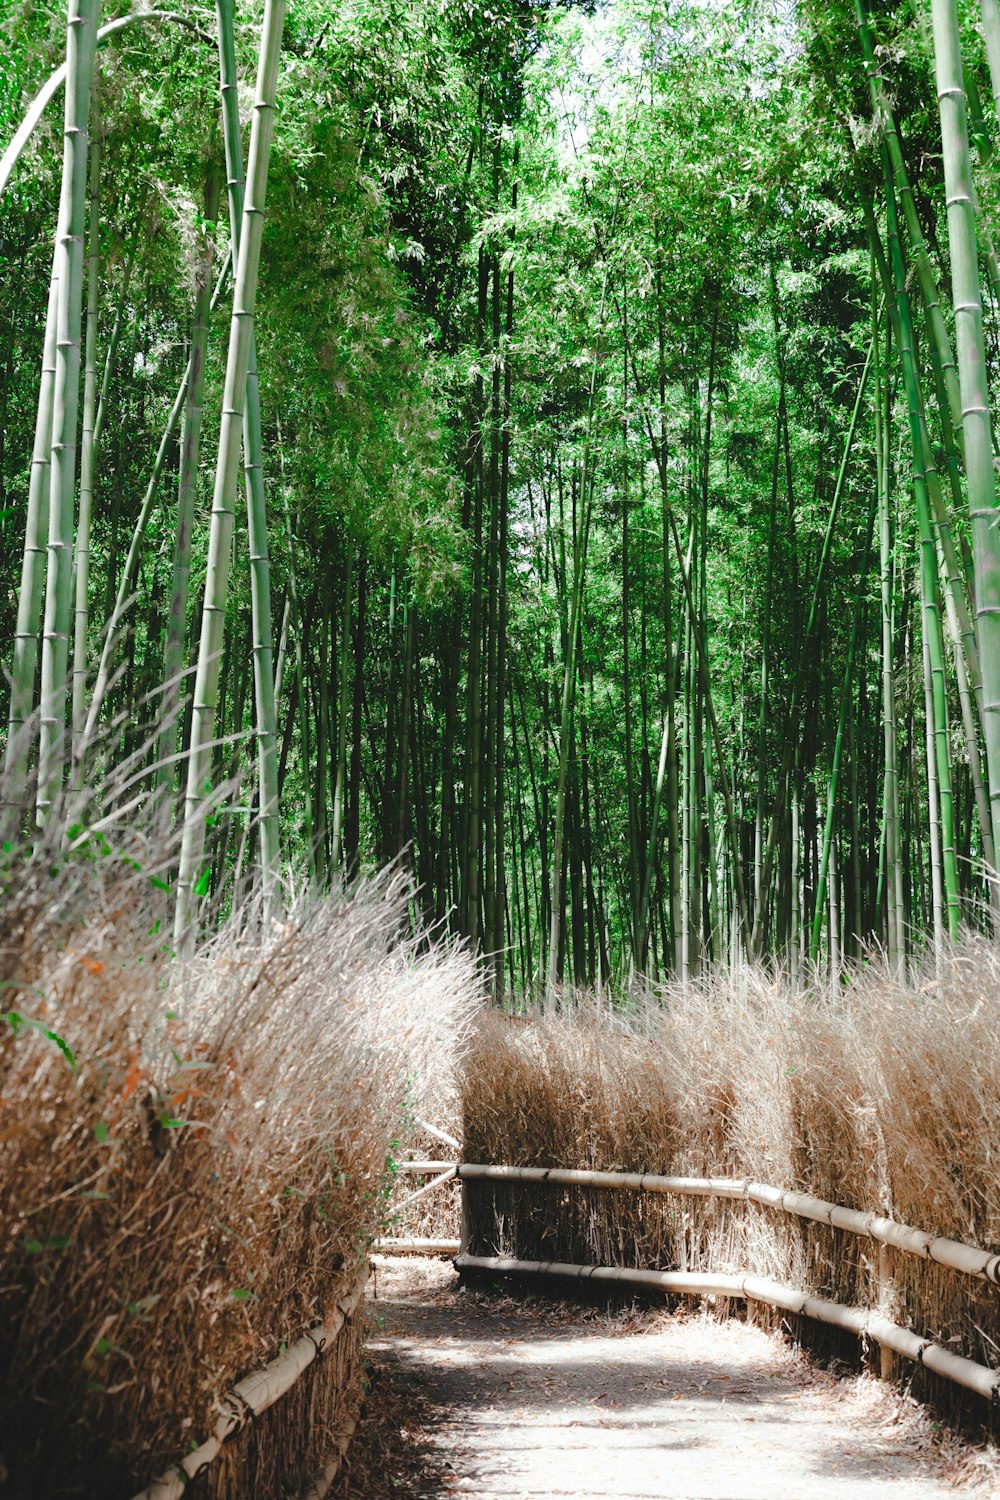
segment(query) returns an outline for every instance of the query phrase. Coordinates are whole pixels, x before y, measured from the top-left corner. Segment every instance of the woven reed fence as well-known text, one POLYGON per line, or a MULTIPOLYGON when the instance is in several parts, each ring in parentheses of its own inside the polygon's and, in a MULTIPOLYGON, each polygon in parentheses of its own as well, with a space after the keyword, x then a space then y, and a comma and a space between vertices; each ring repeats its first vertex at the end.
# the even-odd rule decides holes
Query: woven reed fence
MULTIPOLYGON (((750 1180, 414 1160, 399 1169, 433 1178, 420 1192, 457 1178, 463 1192, 463 1238, 455 1263, 459 1272, 484 1277, 551 1277, 617 1289, 714 1298, 768 1308, 794 1319, 800 1335, 809 1325, 835 1330, 881 1351, 878 1370, 886 1379, 913 1365, 996 1406, 1000 1400, 1000 1371, 992 1358, 973 1359, 948 1329, 924 1324, 921 1312, 941 1301, 927 1279, 956 1278, 968 1314, 989 1350, 993 1328, 1000 1334, 1000 1255, 869 1212, 859 1211, 813 1196, 750 1180), (791 1264, 801 1269, 800 1285, 774 1279, 791 1264), (777 1264, 761 1265, 770 1253, 777 1264)), ((412 1244, 414 1252, 435 1253, 430 1245, 412 1244)), ((405 1240, 391 1244, 405 1253, 405 1240)))
POLYGON ((240 1500, 252 1495, 298 1494, 302 1500, 323 1500, 334 1481, 355 1426, 354 1414, 346 1409, 344 1394, 353 1388, 361 1354, 363 1298, 368 1278, 367 1265, 350 1291, 341 1299, 325 1323, 316 1325, 262 1369, 243 1377, 220 1402, 220 1414, 210 1435, 146 1487, 133 1500, 240 1500))

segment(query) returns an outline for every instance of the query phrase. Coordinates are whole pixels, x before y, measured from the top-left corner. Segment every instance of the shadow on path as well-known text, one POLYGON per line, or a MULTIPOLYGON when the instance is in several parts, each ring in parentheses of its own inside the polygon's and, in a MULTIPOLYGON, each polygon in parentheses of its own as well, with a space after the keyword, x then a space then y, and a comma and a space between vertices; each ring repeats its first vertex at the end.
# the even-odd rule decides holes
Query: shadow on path
POLYGON ((955 1495, 926 1440, 917 1443, 913 1421, 900 1421, 900 1399, 871 1381, 837 1380, 762 1330, 736 1322, 718 1323, 701 1314, 607 1314, 570 1304, 510 1301, 460 1289, 449 1264, 385 1262, 378 1273, 371 1317, 372 1392, 338 1494, 346 1500, 474 1495, 486 1500, 789 1500, 940 1500, 955 1495))

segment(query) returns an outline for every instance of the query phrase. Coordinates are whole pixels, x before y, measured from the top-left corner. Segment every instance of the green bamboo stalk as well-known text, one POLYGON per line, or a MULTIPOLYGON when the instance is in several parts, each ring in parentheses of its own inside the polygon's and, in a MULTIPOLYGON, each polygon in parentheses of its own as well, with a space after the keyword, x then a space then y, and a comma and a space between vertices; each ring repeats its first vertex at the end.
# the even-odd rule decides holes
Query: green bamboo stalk
POLYGON ((286 594, 283 602, 281 623, 278 633, 278 647, 275 665, 274 694, 276 704, 280 703, 281 695, 284 687, 287 662, 287 652, 288 638, 291 616, 291 602, 290 595, 286 594))
MULTIPOLYGON (((561 701, 558 776, 550 876, 550 918, 546 976, 546 993, 552 996, 557 986, 560 926, 563 919, 563 861, 566 821, 566 803, 573 710, 575 701, 577 649, 581 622, 587 554, 595 478, 593 459, 593 443, 599 355, 596 351, 591 363, 584 444, 580 462, 579 511, 573 534, 573 577, 566 640, 561 701)), ((603 328, 610 270, 605 264, 597 327, 603 328)))
MULTIPOLYGON (((766 786, 766 733, 768 720, 770 637, 776 540, 776 523, 782 424, 784 417, 784 376, 783 362, 780 377, 780 394, 776 417, 775 445, 771 481, 768 533, 768 553, 761 647, 760 696, 757 731, 757 781, 754 829, 754 899, 755 911, 760 907, 762 896, 766 786)), ((775 307, 775 321, 777 338, 777 311, 775 307)))
POLYGON ((867 0, 855 0, 855 9, 866 77, 869 87, 873 113, 888 152, 895 188, 901 208, 931 337, 931 356, 943 384, 943 391, 939 390, 943 418, 949 419, 957 451, 964 455, 963 405, 955 356, 942 312, 940 291, 918 216, 898 130, 877 60, 874 36, 867 9, 867 0))
POLYGON ((829 967, 831 994, 836 999, 840 992, 841 960, 839 912, 839 863, 837 856, 836 840, 834 837, 829 854, 829 868, 830 874, 828 908, 829 938, 829 967))
POLYGON ((292 524, 289 500, 289 487, 284 481, 284 448, 281 422, 279 414, 277 425, 280 470, 282 479, 282 495, 289 557, 288 574, 289 600, 294 622, 294 663, 299 724, 303 796, 303 835, 308 861, 308 872, 311 885, 316 883, 317 871, 311 777, 309 767, 309 753, 308 716, 303 646, 305 620, 298 590, 295 539, 292 524))
MULTIPOLYGON (((902 868, 899 852, 899 796, 898 743, 893 648, 894 639, 893 598, 893 560, 890 503, 890 424, 891 399, 879 360, 874 268, 872 285, 876 397, 875 402, 877 483, 879 518, 881 623, 881 661, 884 775, 883 796, 883 836, 880 857, 883 871, 887 914, 886 933, 888 961, 892 972, 900 976, 905 953, 902 868)), ((887 362, 890 341, 887 334, 887 362)))
POLYGON ((775 800, 772 809, 764 860, 761 905, 756 912, 749 947, 754 954, 759 954, 763 943, 770 888, 790 773, 797 745, 799 707, 807 662, 826 582, 826 575, 852 451, 874 355, 874 340, 869 345, 845 442, 814 580, 809 612, 799 644, 797 661, 788 708, 785 718, 784 747, 775 800))
POLYGON ((941 122, 954 311, 975 576, 976 617, 984 692, 984 732, 994 848, 1000 844, 1000 540, 997 530, 995 477, 977 240, 957 10, 953 0, 932 0, 935 65, 941 122))
MULTIPOLYGON (((979 162, 985 166, 992 157, 993 147, 984 116, 975 77, 968 65, 963 63, 962 75, 967 107, 967 115, 970 140, 975 146, 979 162)), ((974 185, 972 199, 982 238, 983 256, 993 297, 1000 301, 1000 266, 989 220, 982 212, 974 185)), ((933 47, 928 20, 918 0, 910 0, 910 10, 920 31, 933 80, 933 47)), ((990 42, 987 36, 987 56, 989 62, 990 42)), ((984 24, 984 38, 989 28, 984 24)))
POLYGON ((183 687, 184 652, 203 409, 204 379, 212 301, 213 232, 218 219, 221 189, 220 163, 213 159, 206 171, 204 191, 204 218, 207 231, 202 260, 197 270, 186 388, 181 428, 176 524, 170 598, 163 661, 162 725, 158 745, 157 785, 173 779, 173 759, 178 746, 183 687))
MULTIPOLYGON (((175 920, 175 942, 189 947, 194 935, 194 891, 204 850, 207 783, 210 775, 210 749, 213 737, 229 578, 237 479, 250 357, 253 346, 253 321, 257 288, 285 0, 266 0, 262 25, 248 171, 221 420, 201 634, 194 697, 184 830, 182 837, 175 920)), ((268 673, 273 702, 273 668, 268 658, 268 673)))
POLYGON ((83 288, 83 256, 85 231, 90 111, 100 0, 70 0, 67 30, 67 70, 65 92, 63 172, 59 220, 64 229, 60 243, 55 372, 54 376, 47 571, 41 666, 39 767, 35 818, 44 827, 63 778, 69 635, 72 612, 72 552, 76 471, 83 288))
MULTIPOLYGON (((708 559, 710 469, 721 299, 716 297, 714 305, 705 406, 704 440, 698 451, 701 463, 700 484, 700 559, 698 633, 703 643, 707 640, 708 604, 708 559)), ((705 932, 710 959, 715 953, 719 918, 718 851, 715 822, 715 799, 711 737, 699 733, 699 785, 703 788, 704 798, 705 859, 708 877, 708 920, 705 932)), ((711 690, 710 679, 707 674, 706 696, 711 690)))
POLYGON ((347 727, 351 687, 350 676, 351 654, 350 647, 353 607, 353 574, 354 546, 353 537, 348 535, 343 606, 341 625, 341 635, 338 660, 339 680, 336 765, 331 833, 331 864, 334 872, 338 873, 342 863, 344 818, 347 772, 347 727))
MULTIPOLYGON (((251 328, 243 425, 243 445, 251 585, 253 655, 258 764, 261 877, 265 924, 273 911, 280 871, 280 833, 276 711, 274 689, 273 634, 267 518, 263 471, 263 447, 256 342, 251 328)), ((220 87, 233 253, 237 264, 240 252, 245 190, 232 0, 217 0, 220 87)))
MULTIPOLYGON (((726 768, 722 735, 710 690, 710 674, 705 643, 700 628, 694 628, 694 638, 704 704, 709 720, 717 762, 731 860, 738 920, 748 949, 751 937, 743 866, 730 780, 726 768)), ((659 475, 664 504, 664 530, 669 532, 684 586, 684 595, 689 618, 697 622, 698 616, 690 578, 685 568, 684 555, 672 506, 667 501, 668 490, 665 452, 656 436, 648 410, 644 405, 642 413, 652 453, 659 475)), ((635 390, 641 391, 634 350, 630 345, 629 352, 635 390)))
POLYGON ((127 557, 118 582, 114 604, 107 625, 86 722, 80 743, 82 751, 90 742, 110 684, 112 659, 117 640, 117 631, 129 603, 129 591, 138 562, 143 539, 171 443, 186 398, 190 372, 189 362, 168 416, 154 460, 144 497, 134 528, 127 557))
POLYGON ((810 948, 810 963, 815 966, 818 961, 823 915, 835 828, 839 779, 853 690, 854 665, 863 606, 867 585, 874 527, 879 505, 878 491, 869 516, 862 569, 858 581, 847 659, 842 680, 837 727, 830 773, 818 879, 816 888, 815 909, 810 948))
POLYGON ((800 846, 801 838, 798 757, 793 768, 790 798, 790 860, 789 879, 790 885, 789 960, 789 982, 793 992, 797 992, 800 982, 802 954, 800 868, 800 846))
POLYGON ((675 554, 681 571, 689 617, 692 621, 695 653, 704 706, 708 716, 717 765, 732 866, 738 924, 748 945, 751 932, 740 846, 730 780, 724 760, 724 744, 710 688, 710 677, 707 651, 702 633, 698 626, 698 617, 689 577, 683 571, 683 554, 674 516, 671 509, 669 516, 675 554))
MULTIPOLYGON (((970 732, 969 724, 982 723, 983 709, 982 675, 975 627, 966 597, 966 570, 957 552, 949 514, 934 461, 922 391, 918 388, 921 440, 929 493, 940 550, 950 631, 957 656, 964 656, 964 671, 976 705, 965 720, 970 759, 975 767, 980 763, 978 731, 970 732)), ((886 293, 891 323, 895 337, 899 342, 899 324, 892 279, 871 205, 864 196, 863 204, 876 264, 886 293)), ((964 505, 958 473, 957 456, 950 442, 950 425, 945 423, 943 431, 952 494, 964 505)), ((984 848, 992 849, 992 831, 990 827, 984 834, 984 848)), ((992 820, 988 815, 981 821, 985 831, 992 820)), ((987 860, 992 864, 992 856, 987 852, 987 860)))
MULTIPOLYGON (((980 743, 982 688, 978 651, 965 600, 963 579, 950 537, 950 527, 925 425, 921 419, 923 459, 928 491, 937 532, 937 551, 946 621, 952 644, 960 706, 977 818, 980 830, 984 860, 990 869, 995 865, 992 825, 988 791, 984 776, 980 743)), ((996 887, 991 885, 991 894, 998 894, 996 887)))
MULTIPOLYGON (((945 892, 944 886, 941 809, 942 805, 938 763, 936 754, 937 712, 934 691, 934 670, 931 659, 931 636, 925 626, 922 635, 922 660, 924 693, 926 769, 928 802, 928 839, 930 871, 933 950, 937 967, 943 951, 945 892)), ((922 609, 926 617, 928 595, 922 567, 918 567, 918 590, 922 609)))
POLYGON ((60 226, 56 235, 56 247, 50 283, 29 486, 21 578, 11 671, 11 693, 5 761, 5 788, 22 788, 26 782, 30 749, 28 724, 33 708, 44 585, 51 463, 52 417, 56 354, 56 331, 59 288, 59 247, 65 230, 60 226))
MULTIPOLYGON (((956 939, 960 923, 960 905, 954 835, 954 806, 947 718, 947 693, 941 620, 938 604, 938 576, 936 546, 931 519, 920 414, 919 380, 914 352, 912 324, 892 177, 886 168, 887 226, 899 324, 900 354, 909 419, 913 475, 920 550, 920 572, 923 625, 929 675, 929 777, 935 773, 939 815, 941 871, 949 934, 956 939)), ((887 153, 882 154, 887 169, 887 153)))
POLYGON ((79 499, 75 559, 75 600, 72 687, 73 780, 77 791, 83 784, 82 738, 86 722, 91 518, 95 467, 98 388, 97 375, 97 345, 99 304, 100 184, 102 145, 99 121, 99 105, 95 99, 93 110, 93 140, 90 155, 90 214, 87 265, 87 299, 83 412, 82 416, 79 499))
POLYGON ((980 0, 982 31, 986 52, 991 83, 991 89, 998 122, 1000 125, 1000 3, 996 0, 980 0))
POLYGON ((94 440, 95 452, 100 446, 108 405, 108 396, 114 361, 119 344, 126 306, 128 305, 130 284, 135 262, 135 251, 131 249, 125 263, 121 283, 118 291, 115 316, 107 346, 94 426, 94 440))
POLYGON ((681 754, 681 882, 680 981, 686 994, 692 971, 692 921, 694 876, 695 794, 693 783, 694 758, 692 752, 693 728, 693 701, 695 692, 692 649, 693 627, 689 611, 685 632, 685 658, 683 736, 681 754))
MULTIPOLYGON (((973 622, 966 598, 966 571, 957 554, 950 519, 933 458, 922 393, 918 382, 918 401, 924 471, 936 529, 948 629, 952 641, 964 733, 982 845, 982 854, 987 868, 993 868, 995 860, 991 814, 980 745, 980 727, 983 722, 983 690, 979 651, 973 622)), ((875 264, 889 298, 890 321, 899 342, 899 319, 890 275, 873 212, 866 196, 863 200, 875 264)), ((950 426, 944 423, 945 449, 953 495, 961 493, 957 473, 957 455, 949 442, 950 426)), ((992 881, 989 888, 991 905, 1000 910, 1000 888, 992 881)))
MULTIPOLYGON (((631 562, 629 546, 630 492, 630 475, 628 437, 628 361, 626 353, 623 363, 623 407, 621 428, 622 478, 621 522, 621 573, 624 743, 624 761, 628 825, 628 860, 631 913, 630 929, 633 964, 641 967, 644 961, 645 923, 640 894, 639 859, 639 824, 635 792, 630 631, 631 602, 629 592, 631 562)), ((661 771, 654 800, 653 823, 658 819, 662 774, 665 769, 665 753, 661 750, 661 771)), ((623 286, 622 301, 626 333, 628 308, 627 287, 623 286)))
MULTIPOLYGON (((566 804, 572 719, 576 687, 577 646, 583 599, 592 500, 589 441, 582 468, 579 524, 574 536, 573 578, 562 686, 557 791, 551 873, 550 923, 546 990, 549 995, 554 993, 558 977, 559 938, 563 906, 563 860, 566 820, 566 804)), ((591 397, 596 379, 596 361, 591 384, 591 397)))
MULTIPOLYGON (((676 817, 676 771, 671 779, 670 766, 674 751, 675 723, 673 704, 680 645, 679 639, 671 645, 667 661, 667 705, 664 714, 657 771, 645 859, 636 934, 635 963, 640 972, 644 971, 648 944, 649 914, 660 832, 660 823, 665 793, 669 803, 674 793, 672 811, 676 817)), ((670 868, 671 899, 676 902, 680 893, 680 871, 674 872, 673 857, 681 840, 668 837, 668 855, 671 861, 670 868)), ((670 962, 680 968, 680 949, 678 943, 670 957, 670 962)), ((689 573, 693 556, 689 547, 684 573, 689 573)), ((665 523, 663 541, 665 550, 669 545, 668 528, 665 523)), ((669 577, 669 556, 664 561, 665 578, 669 577)), ((669 605, 669 592, 665 604, 665 618, 669 605)))

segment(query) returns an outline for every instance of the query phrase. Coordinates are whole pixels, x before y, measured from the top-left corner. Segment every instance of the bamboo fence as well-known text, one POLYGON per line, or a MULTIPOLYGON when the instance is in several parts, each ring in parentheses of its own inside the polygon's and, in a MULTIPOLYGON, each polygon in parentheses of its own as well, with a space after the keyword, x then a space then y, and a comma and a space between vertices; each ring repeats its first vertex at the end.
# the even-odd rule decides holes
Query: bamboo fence
MULTIPOLYGON (((289 1391, 319 1356, 334 1345, 362 1302, 369 1273, 366 1265, 353 1288, 338 1304, 327 1322, 308 1329, 293 1345, 262 1369, 245 1376, 223 1397, 221 1413, 210 1436, 201 1444, 135 1496, 133 1500, 180 1500, 190 1483, 216 1461, 226 1444, 289 1391)), ((346 1427, 338 1434, 330 1464, 334 1466, 322 1489, 327 1470, 315 1481, 307 1495, 325 1495, 335 1476, 350 1434, 340 1441, 346 1427)))
POLYGON ((964 1244, 869 1212, 854 1210, 805 1194, 741 1179, 700 1178, 556 1168, 534 1168, 461 1163, 455 1165, 456 1176, 463 1181, 479 1180, 618 1190, 629 1190, 686 1196, 715 1197, 751 1202, 868 1238, 995 1285, 1000 1285, 1000 1254, 964 1244))
MULTIPOLYGON (((751 1203, 871 1240, 993 1286, 1000 1286, 1000 1254, 933 1234, 875 1213, 855 1210, 810 1195, 749 1180, 435 1161, 400 1162, 397 1169, 419 1175, 438 1174, 419 1192, 423 1193, 455 1178, 464 1185, 471 1182, 517 1183, 722 1199, 751 1203)), ((572 1264, 467 1254, 463 1243, 455 1259, 456 1270, 504 1275, 549 1276, 657 1290, 680 1295, 713 1296, 763 1303, 870 1340, 993 1403, 1000 1400, 1000 1372, 961 1355, 888 1319, 878 1311, 815 1297, 796 1288, 745 1272, 720 1274, 572 1264)), ((379 1247, 388 1253, 447 1254, 455 1248, 455 1241, 382 1240, 379 1247)))

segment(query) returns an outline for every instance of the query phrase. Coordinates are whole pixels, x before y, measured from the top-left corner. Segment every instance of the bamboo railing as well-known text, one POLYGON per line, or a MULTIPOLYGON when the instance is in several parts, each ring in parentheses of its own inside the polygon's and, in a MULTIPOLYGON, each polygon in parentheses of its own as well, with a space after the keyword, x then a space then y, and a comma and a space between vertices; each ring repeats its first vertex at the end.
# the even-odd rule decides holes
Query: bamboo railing
MULTIPOLYGON (((735 1200, 754 1204, 860 1236, 995 1286, 1000 1286, 1000 1254, 934 1234, 874 1213, 856 1210, 806 1194, 749 1180, 436 1161, 398 1162, 397 1171, 436 1177, 419 1194, 448 1181, 517 1183, 735 1200)), ((533 1261, 468 1254, 463 1244, 454 1261, 457 1270, 507 1275, 548 1276, 658 1290, 679 1295, 716 1296, 763 1303, 869 1339, 992 1402, 1000 1402, 1000 1371, 959 1355, 872 1310, 815 1297, 796 1288, 744 1272, 718 1274, 533 1261)), ((379 1246, 388 1253, 448 1253, 456 1242, 404 1240, 383 1240, 379 1246)))
POLYGON ((462 1181, 483 1180, 543 1184, 613 1190, 621 1189, 687 1196, 718 1197, 752 1202, 871 1239, 995 1285, 1000 1285, 1000 1255, 933 1234, 873 1213, 854 1210, 804 1194, 746 1180, 668 1176, 555 1168, 518 1167, 455 1163, 456 1176, 462 1181))
POLYGON ((431 1257, 452 1258, 458 1255, 461 1249, 461 1243, 459 1239, 412 1236, 395 1236, 379 1238, 376 1246, 378 1253, 389 1256, 400 1255, 423 1255, 431 1257))

